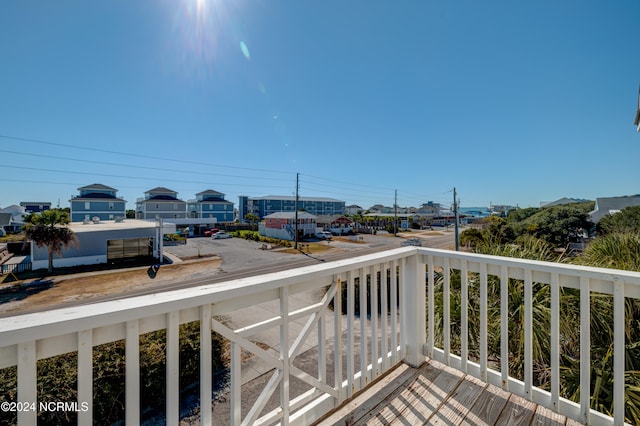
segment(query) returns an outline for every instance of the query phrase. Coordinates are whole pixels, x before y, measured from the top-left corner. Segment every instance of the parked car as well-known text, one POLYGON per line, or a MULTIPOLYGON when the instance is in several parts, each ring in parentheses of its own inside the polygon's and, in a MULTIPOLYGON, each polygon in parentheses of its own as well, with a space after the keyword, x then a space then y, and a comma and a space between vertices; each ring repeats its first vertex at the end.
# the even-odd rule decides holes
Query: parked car
POLYGON ((315 234, 316 238, 322 239, 325 240, 331 240, 332 238, 332 233, 328 231, 320 231, 315 234))
POLYGON ((212 228, 204 231, 203 234, 205 236, 211 236, 217 233, 221 231, 217 228, 212 228))
POLYGON ((223 231, 219 231, 211 236, 212 239, 223 239, 232 238, 232 235, 227 233, 223 231))
POLYGON ((412 238, 406 240, 401 243, 402 246, 422 246, 422 242, 420 239, 416 238, 412 238))

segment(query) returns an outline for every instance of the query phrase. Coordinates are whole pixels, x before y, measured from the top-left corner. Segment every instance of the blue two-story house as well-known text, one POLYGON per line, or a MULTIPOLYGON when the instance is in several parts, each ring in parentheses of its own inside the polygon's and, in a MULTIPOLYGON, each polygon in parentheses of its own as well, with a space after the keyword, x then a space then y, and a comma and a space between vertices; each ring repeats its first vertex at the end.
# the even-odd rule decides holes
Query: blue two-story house
POLYGON ((117 218, 124 218, 126 215, 126 201, 117 197, 117 189, 104 185, 96 183, 90 185, 78 188, 79 195, 69 200, 70 204, 70 210, 71 222, 81 222, 94 219, 96 217, 100 220, 113 220, 117 218))
POLYGON ((196 194, 196 200, 188 200, 187 207, 189 218, 208 219, 215 219, 215 222, 234 222, 234 204, 231 202, 224 199, 225 194, 209 189, 196 194))

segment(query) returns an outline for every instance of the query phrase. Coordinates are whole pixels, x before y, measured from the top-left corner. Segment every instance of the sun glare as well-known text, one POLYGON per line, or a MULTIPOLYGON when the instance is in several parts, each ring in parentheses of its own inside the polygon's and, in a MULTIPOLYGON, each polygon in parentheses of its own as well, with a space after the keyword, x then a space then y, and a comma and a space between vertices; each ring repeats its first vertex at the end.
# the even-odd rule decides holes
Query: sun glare
POLYGON ((214 68, 218 59, 220 46, 220 39, 223 35, 226 24, 223 18, 224 8, 221 1, 209 0, 183 0, 179 5, 174 14, 173 25, 173 48, 178 56, 177 66, 190 78, 206 78, 214 68))
POLYGON ((203 12, 203 11, 207 3, 207 0, 195 0, 196 6, 196 10, 198 14, 204 13, 203 12))

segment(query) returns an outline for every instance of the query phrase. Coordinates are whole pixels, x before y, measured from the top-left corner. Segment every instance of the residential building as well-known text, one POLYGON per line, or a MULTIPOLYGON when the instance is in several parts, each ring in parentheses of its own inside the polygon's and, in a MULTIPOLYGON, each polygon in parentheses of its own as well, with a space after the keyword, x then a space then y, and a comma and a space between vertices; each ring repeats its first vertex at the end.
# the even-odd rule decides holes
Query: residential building
MULTIPOLYGON (((281 212, 273 213, 264 217, 264 221, 259 224, 259 234, 268 237, 286 240, 295 240, 296 218, 296 211, 292 212, 281 212)), ((307 212, 297 212, 299 237, 311 236, 315 234, 317 229, 317 217, 307 212)))
POLYGON ((491 205, 490 204, 489 209, 492 213, 493 214, 503 216, 507 216, 510 211, 513 210, 517 210, 518 208, 517 206, 505 205, 491 205))
POLYGON ((0 234, 19 232, 24 225, 24 219, 27 213, 24 207, 16 205, 11 205, 4 208, 0 209, 0 234))
POLYGON ((248 208, 248 203, 249 197, 247 196, 239 196, 239 202, 237 212, 238 210, 237 219, 240 222, 249 222, 249 220, 245 219, 246 215, 249 213, 248 208))
POLYGON ((417 213, 421 215, 438 215, 440 214, 441 206, 439 203, 435 203, 432 201, 428 201, 427 203, 423 203, 417 210, 417 213))
POLYGON ((27 214, 40 212, 51 209, 51 202, 20 202, 20 206, 24 208, 27 214))
POLYGON ((604 216, 616 213, 627 207, 640 206, 640 195, 632 195, 630 196, 613 197, 601 198, 597 198, 594 210, 589 213, 591 220, 596 225, 604 216))
POLYGON ((353 216, 353 215, 357 215, 362 213, 364 210, 363 208, 358 205, 351 205, 345 207, 345 214, 353 216))
MULTIPOLYGON (((258 215, 261 219, 274 213, 281 212, 294 212, 296 209, 296 196, 280 196, 270 195, 270 196, 250 198, 252 197, 240 197, 239 215, 242 221, 247 213, 252 213, 258 215)), ((331 198, 298 197, 297 209, 300 211, 305 211, 313 215, 341 215, 345 214, 345 202, 331 198)))
POLYGON ((381 204, 375 204, 368 209, 369 214, 392 214, 394 213, 394 209, 393 207, 385 206, 381 204))
POLYGON ((215 222, 234 222, 234 207, 233 203, 224 199, 225 194, 209 189, 196 194, 196 200, 188 200, 187 202, 188 218, 198 218, 215 219, 215 222))
POLYGON ((157 187, 145 192, 145 196, 136 200, 136 219, 150 220, 154 220, 158 218, 169 219, 187 219, 187 213, 186 202, 178 198, 178 192, 162 187, 157 187))
POLYGON ((344 235, 349 234, 353 232, 353 221, 343 215, 322 215, 317 217, 316 221, 317 227, 336 235, 344 235))
POLYGON ((125 205, 126 201, 117 197, 117 189, 97 183, 90 185, 78 188, 79 195, 69 200, 70 204, 70 218, 71 222, 80 222, 94 220, 95 217, 101 220, 113 220, 117 218, 124 218, 126 215, 125 205))

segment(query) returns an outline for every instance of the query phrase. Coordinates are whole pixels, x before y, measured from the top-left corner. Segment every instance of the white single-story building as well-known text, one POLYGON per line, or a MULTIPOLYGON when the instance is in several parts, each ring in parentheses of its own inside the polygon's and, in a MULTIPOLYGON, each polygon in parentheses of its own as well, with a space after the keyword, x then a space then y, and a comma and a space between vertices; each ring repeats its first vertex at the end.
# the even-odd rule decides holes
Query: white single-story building
MULTIPOLYGON (((295 222, 296 212, 280 212, 267 215, 259 225, 259 234, 267 237, 295 241, 295 222)), ((317 227, 316 216, 306 212, 297 212, 298 220, 298 227, 299 237, 311 236, 316 233, 317 227)))
MULTIPOLYGON (((76 238, 76 243, 62 249, 61 256, 54 255, 53 261, 54 267, 66 267, 82 265, 113 263, 143 257, 159 259, 162 252, 162 235, 175 233, 175 225, 164 223, 161 231, 157 222, 130 219, 125 220, 91 221, 84 223, 72 223, 68 226, 73 232, 76 238)), ((48 268, 48 250, 45 246, 39 247, 32 241, 31 248, 31 261, 33 270, 48 268)))

